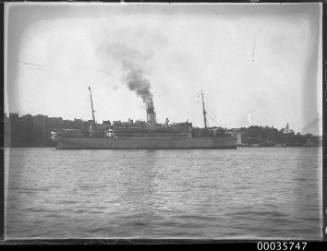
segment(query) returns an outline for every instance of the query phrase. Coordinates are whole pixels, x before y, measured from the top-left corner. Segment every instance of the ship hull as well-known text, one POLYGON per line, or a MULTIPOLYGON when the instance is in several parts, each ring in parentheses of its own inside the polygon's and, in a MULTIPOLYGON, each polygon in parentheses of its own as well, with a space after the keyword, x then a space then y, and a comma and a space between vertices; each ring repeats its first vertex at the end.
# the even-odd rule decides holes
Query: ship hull
POLYGON ((234 150, 237 146, 236 138, 231 136, 223 136, 219 137, 207 137, 185 138, 157 138, 159 137, 151 138, 108 138, 66 137, 57 137, 53 139, 57 142, 57 149, 228 149, 233 148, 234 150))

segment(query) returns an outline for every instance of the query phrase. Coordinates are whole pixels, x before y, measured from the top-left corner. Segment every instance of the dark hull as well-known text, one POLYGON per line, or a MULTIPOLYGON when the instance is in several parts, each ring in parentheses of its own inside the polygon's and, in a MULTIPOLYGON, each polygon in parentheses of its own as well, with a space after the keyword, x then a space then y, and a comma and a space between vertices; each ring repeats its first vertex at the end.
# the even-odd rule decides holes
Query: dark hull
POLYGON ((185 137, 181 138, 175 138, 143 137, 138 138, 134 137, 128 138, 98 138, 76 137, 57 137, 53 139, 57 142, 57 149, 228 149, 237 147, 236 138, 231 136, 221 136, 217 137, 203 137, 189 138, 185 137))

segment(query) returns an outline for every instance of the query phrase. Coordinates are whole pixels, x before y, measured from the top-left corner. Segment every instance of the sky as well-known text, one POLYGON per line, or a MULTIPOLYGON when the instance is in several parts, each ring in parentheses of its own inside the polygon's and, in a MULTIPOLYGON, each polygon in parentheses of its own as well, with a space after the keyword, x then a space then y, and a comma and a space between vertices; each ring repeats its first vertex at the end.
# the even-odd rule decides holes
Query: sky
POLYGON ((219 126, 231 128, 253 125, 283 127, 288 123, 295 132, 321 134, 322 112, 321 3, 279 4, 163 4, 81 3, 6 3, 5 10, 5 111, 36 115, 40 114, 67 119, 91 119, 88 85, 92 88, 96 120, 146 120, 145 101, 131 84, 130 76, 136 76, 146 87, 152 98, 158 122, 163 123, 166 117, 171 122, 192 122, 194 126, 203 126, 202 106, 200 94, 203 90, 209 126, 219 126))

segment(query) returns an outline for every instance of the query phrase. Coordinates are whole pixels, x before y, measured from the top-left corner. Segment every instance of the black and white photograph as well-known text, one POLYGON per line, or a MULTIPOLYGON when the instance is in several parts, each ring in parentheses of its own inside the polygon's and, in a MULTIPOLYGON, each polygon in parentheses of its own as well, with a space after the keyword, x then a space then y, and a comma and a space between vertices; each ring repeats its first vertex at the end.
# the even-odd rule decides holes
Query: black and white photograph
POLYGON ((323 2, 275 3, 195 3, 7 2, 4 6, 4 186, 4 236, 5 240, 120 239, 155 240, 285 240, 294 239, 319 240, 323 238, 322 152, 323 88, 322 56, 323 38, 322 18, 323 2))

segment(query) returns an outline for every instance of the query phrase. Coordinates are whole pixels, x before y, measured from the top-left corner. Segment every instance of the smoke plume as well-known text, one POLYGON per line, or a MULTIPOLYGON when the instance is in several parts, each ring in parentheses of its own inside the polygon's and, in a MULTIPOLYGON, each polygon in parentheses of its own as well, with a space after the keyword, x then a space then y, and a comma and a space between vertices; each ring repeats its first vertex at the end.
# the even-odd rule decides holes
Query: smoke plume
POLYGON ((115 44, 111 49, 112 52, 115 59, 120 61, 124 75, 123 79, 127 86, 130 90, 135 92, 138 97, 141 97, 147 108, 153 107, 153 96, 150 90, 151 86, 150 82, 149 82, 144 75, 144 71, 142 70, 144 66, 146 61, 149 59, 149 55, 145 55, 134 49, 132 49, 124 45, 120 44, 115 44))
POLYGON ((153 107, 153 96, 151 92, 150 91, 150 84, 148 80, 143 77, 143 74, 141 70, 133 69, 129 69, 126 74, 125 78, 129 89, 136 92, 137 96, 141 97, 147 108, 152 107, 153 107))

